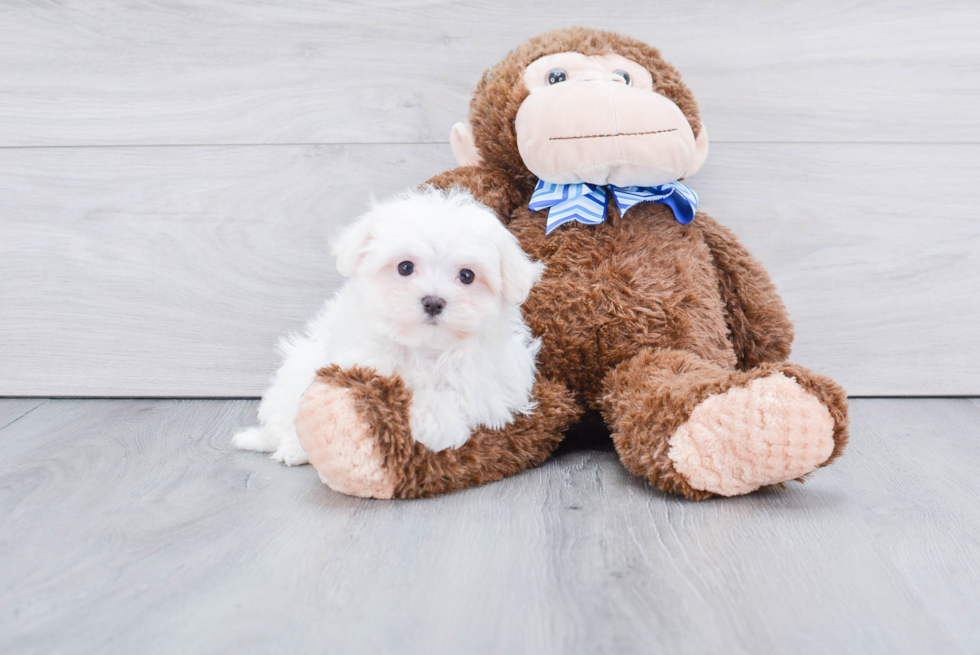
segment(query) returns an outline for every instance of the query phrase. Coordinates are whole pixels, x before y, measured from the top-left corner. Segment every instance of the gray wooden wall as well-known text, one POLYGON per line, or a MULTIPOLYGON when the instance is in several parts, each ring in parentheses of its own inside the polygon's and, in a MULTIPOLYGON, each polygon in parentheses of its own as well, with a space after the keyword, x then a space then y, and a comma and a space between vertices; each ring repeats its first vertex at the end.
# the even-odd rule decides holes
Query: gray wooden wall
POLYGON ((770 269, 798 326, 794 359, 838 378, 853 395, 980 395, 980 239, 980 3, 973 1, 658 2, 338 2, 288 0, 283 2, 0 3, 0 396, 251 396, 259 394, 276 363, 273 347, 277 336, 299 326, 339 281, 326 249, 330 234, 365 209, 369 197, 399 191, 453 165, 447 132, 466 112, 470 89, 484 71, 526 36, 575 23, 618 30, 655 44, 681 69, 697 97, 714 143, 706 167, 692 181, 706 210, 734 229, 770 269))

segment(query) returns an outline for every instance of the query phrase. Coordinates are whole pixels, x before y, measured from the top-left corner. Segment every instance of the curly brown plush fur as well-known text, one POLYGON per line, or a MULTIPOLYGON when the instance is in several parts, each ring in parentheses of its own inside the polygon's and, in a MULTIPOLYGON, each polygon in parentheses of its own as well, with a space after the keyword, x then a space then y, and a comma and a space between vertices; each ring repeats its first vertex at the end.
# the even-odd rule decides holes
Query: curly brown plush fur
POLYGON ((556 447, 563 433, 582 414, 562 385, 545 379, 539 380, 532 393, 537 406, 534 417, 520 416, 504 430, 478 429, 464 445, 435 453, 412 439, 408 419, 412 396, 398 376, 386 377, 364 367, 345 369, 333 365, 318 371, 318 382, 345 389, 350 392, 361 419, 372 433, 381 457, 381 465, 394 483, 392 498, 409 498, 426 497, 499 480, 541 463, 556 447))
POLYGON ((659 488, 699 500, 710 497, 711 493, 691 487, 687 480, 675 470, 673 462, 668 455, 669 439, 691 415, 696 406, 712 395, 722 393, 734 387, 745 387, 754 380, 780 373, 792 378, 831 409, 835 432, 833 453, 819 466, 826 466, 840 455, 847 441, 846 399, 841 389, 827 378, 817 375, 798 365, 787 363, 769 363, 746 372, 735 371, 714 365, 689 352, 663 349, 647 349, 615 369, 605 379, 603 401, 604 417, 614 431, 614 442, 625 466, 659 488))
MULTIPOLYGON (((499 479, 540 462, 560 442, 561 434, 583 412, 601 412, 625 467, 661 489, 693 499, 747 492, 789 478, 765 477, 769 470, 795 471, 800 476, 837 458, 847 442, 846 396, 833 381, 786 362, 793 338, 793 327, 766 271, 726 229, 701 212, 687 225, 679 224, 665 205, 641 202, 623 217, 610 199, 605 222, 594 227, 570 222, 545 237, 545 217, 526 208, 536 182, 518 152, 514 119, 528 92, 521 77, 526 66, 540 57, 554 53, 620 54, 646 67, 653 76, 655 91, 671 99, 684 113, 696 134, 701 126, 696 102, 676 71, 652 47, 616 34, 583 28, 572 28, 539 35, 516 49, 486 73, 474 92, 469 118, 481 162, 438 175, 428 183, 439 188, 464 187, 496 212, 532 257, 547 264, 545 274, 523 307, 527 322, 544 343, 539 357, 538 410, 501 431, 478 431, 463 448, 433 453, 412 442, 405 417, 410 410, 410 395, 397 379, 379 378, 368 372, 323 371, 323 380, 353 390, 359 417, 373 430, 397 497, 408 498, 440 493, 499 479), (812 441, 779 440, 794 429, 812 441), (810 463, 794 469, 794 457, 810 463)), ((321 440, 329 428, 322 426, 304 438, 321 440)))
POLYGON ((470 108, 470 121, 482 164, 449 171, 428 181, 439 188, 465 187, 498 212, 532 257, 546 263, 546 274, 524 306, 526 319, 545 344, 540 357, 541 375, 565 381, 582 407, 602 409, 625 465, 662 489, 699 499, 713 494, 692 488, 675 471, 665 452, 668 438, 705 397, 779 371, 788 373, 826 406, 834 421, 834 451, 824 466, 839 455, 847 441, 846 395, 833 381, 791 364, 774 365, 787 359, 793 339, 793 327, 767 272, 728 230, 701 212, 689 226, 677 223, 664 205, 644 203, 631 208, 627 220, 620 216, 615 203, 609 202, 606 222, 599 226, 567 224, 546 237, 543 216, 526 208, 537 179, 521 162, 513 120, 527 94, 521 79, 526 66, 542 56, 571 50, 588 55, 615 52, 645 66, 653 74, 655 90, 676 102, 697 134, 701 121, 694 98, 675 69, 651 46, 616 34, 578 27, 544 34, 528 41, 487 72, 477 87, 470 108), (682 390, 667 382, 648 358, 651 351, 688 353, 711 369, 695 381, 688 375, 682 390), (625 405, 630 398, 647 403, 645 411, 652 422, 637 430, 625 405), (627 389, 644 388, 640 399, 627 389))

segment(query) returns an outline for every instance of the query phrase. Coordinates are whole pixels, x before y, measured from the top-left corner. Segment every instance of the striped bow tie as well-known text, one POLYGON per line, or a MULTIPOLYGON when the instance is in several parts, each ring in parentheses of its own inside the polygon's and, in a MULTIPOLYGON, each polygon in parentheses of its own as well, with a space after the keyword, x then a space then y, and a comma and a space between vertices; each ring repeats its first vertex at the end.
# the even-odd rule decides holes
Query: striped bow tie
POLYGON ((691 222, 697 210, 698 194, 680 182, 671 182, 660 186, 650 187, 631 186, 627 187, 601 186, 590 184, 554 184, 539 180, 528 207, 535 212, 549 207, 546 228, 546 235, 560 225, 573 220, 592 226, 605 221, 607 190, 612 192, 621 216, 637 203, 648 202, 662 203, 670 207, 677 221, 683 224, 691 222))

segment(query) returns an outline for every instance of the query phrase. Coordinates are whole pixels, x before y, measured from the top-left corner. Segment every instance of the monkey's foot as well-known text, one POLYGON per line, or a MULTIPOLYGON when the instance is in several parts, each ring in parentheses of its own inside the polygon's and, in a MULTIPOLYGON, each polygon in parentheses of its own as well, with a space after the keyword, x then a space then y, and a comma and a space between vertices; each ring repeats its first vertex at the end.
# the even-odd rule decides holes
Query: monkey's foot
POLYGON ((792 363, 767 364, 745 371, 723 368, 683 350, 645 350, 616 368, 607 378, 602 407, 621 461, 630 470, 664 491, 681 494, 692 500, 745 494, 766 486, 800 478, 835 459, 847 443, 847 408, 845 392, 833 381, 792 363))
POLYGON ((398 480, 395 451, 409 451, 415 446, 407 420, 411 395, 397 378, 381 378, 372 371, 358 367, 344 371, 335 366, 321 371, 302 399, 296 420, 297 433, 305 451, 323 483, 336 491, 353 496, 387 499, 394 496, 398 480))
POLYGON ((672 461, 674 470, 683 476, 692 488, 724 496, 746 494, 762 487, 800 478, 817 468, 831 457, 835 446, 834 433, 835 423, 827 407, 793 380, 779 372, 766 377, 757 378, 744 387, 733 387, 720 394, 710 396, 697 405, 687 421, 670 437, 667 455, 672 461))

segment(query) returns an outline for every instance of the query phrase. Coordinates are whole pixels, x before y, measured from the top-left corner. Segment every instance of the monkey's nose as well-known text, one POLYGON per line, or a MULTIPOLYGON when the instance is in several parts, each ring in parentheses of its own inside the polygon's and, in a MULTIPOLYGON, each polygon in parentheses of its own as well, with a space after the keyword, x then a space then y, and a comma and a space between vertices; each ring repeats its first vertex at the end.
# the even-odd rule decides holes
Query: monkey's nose
POLYGON ((441 313, 447 302, 442 298, 434 296, 425 296, 421 301, 425 312, 430 316, 435 316, 441 313))

